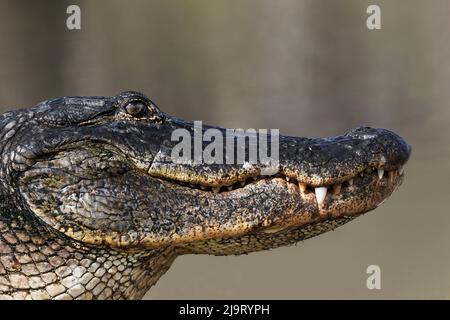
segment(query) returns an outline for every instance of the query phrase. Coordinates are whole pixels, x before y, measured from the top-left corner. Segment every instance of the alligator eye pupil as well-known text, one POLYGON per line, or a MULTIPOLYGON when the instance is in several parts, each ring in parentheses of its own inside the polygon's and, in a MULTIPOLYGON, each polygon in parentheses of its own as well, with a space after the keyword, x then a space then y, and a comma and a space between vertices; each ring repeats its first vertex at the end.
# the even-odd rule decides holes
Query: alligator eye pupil
POLYGON ((126 112, 131 115, 133 116, 137 116, 141 114, 145 110, 146 106, 141 102, 129 102, 125 107, 126 112))

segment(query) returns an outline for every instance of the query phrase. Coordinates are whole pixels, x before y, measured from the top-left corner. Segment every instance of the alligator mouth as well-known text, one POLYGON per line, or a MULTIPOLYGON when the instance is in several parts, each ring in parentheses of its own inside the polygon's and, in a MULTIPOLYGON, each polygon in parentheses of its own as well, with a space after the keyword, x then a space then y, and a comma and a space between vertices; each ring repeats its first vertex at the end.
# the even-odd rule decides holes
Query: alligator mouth
POLYGON ((230 250, 235 254, 239 252, 245 252, 245 246, 230 239, 246 239, 250 242, 254 234, 259 240, 278 244, 274 246, 287 245, 303 240, 335 228, 379 206, 402 183, 404 175, 402 167, 386 169, 368 166, 363 170, 351 176, 344 178, 337 178, 329 183, 322 185, 316 185, 308 184, 288 176, 281 172, 271 176, 253 176, 232 184, 217 186, 207 186, 158 177, 152 177, 157 179, 168 188, 176 189, 178 194, 181 198, 187 194, 193 198, 206 199, 211 203, 220 203, 224 205, 234 201, 241 203, 250 203, 249 208, 256 203, 251 199, 251 195, 260 194, 262 198, 276 198, 274 205, 269 210, 265 211, 266 205, 260 205, 259 218, 252 221, 241 220, 234 222, 230 228, 227 223, 203 229, 201 238, 194 234, 175 240, 173 244, 178 244, 180 252, 214 253, 220 255, 230 250), (231 246, 238 243, 240 248, 231 246))
POLYGON ((262 182, 268 183, 283 184, 289 189, 295 189, 301 197, 306 198, 314 196, 318 206, 323 205, 328 198, 331 202, 343 194, 343 196, 352 194, 359 189, 364 189, 374 184, 379 188, 385 188, 396 187, 401 181, 403 177, 403 168, 386 170, 382 168, 369 167, 351 176, 342 179, 328 180, 328 184, 318 185, 314 185, 289 176, 282 172, 280 172, 272 176, 251 176, 231 184, 215 185, 214 186, 196 183, 192 183, 159 176, 157 178, 176 185, 179 187, 192 189, 192 190, 208 194, 208 193, 220 196, 225 196, 235 193, 262 182))

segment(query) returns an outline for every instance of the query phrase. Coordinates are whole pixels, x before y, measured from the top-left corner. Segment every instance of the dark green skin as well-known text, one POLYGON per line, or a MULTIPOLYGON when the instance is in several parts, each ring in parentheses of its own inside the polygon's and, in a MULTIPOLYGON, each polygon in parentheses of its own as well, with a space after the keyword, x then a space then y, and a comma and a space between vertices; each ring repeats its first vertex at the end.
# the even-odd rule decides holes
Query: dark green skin
POLYGON ((140 299, 168 268, 178 255, 194 253, 221 255, 248 253, 292 244, 333 229, 376 207, 393 192, 403 179, 401 168, 408 160, 411 150, 408 144, 397 135, 387 130, 363 127, 352 130, 341 136, 323 139, 312 139, 281 136, 279 150, 280 164, 278 173, 271 176, 261 175, 261 165, 175 164, 170 160, 170 152, 177 141, 170 141, 173 129, 184 128, 193 133, 193 124, 164 114, 145 96, 136 92, 125 92, 115 97, 66 97, 45 101, 32 108, 10 112, 0 116, 0 144, 2 159, 0 170, 0 299, 140 299), (314 187, 328 187, 327 196, 322 204, 317 204, 314 187), (378 178, 377 169, 384 169, 384 177, 378 178))

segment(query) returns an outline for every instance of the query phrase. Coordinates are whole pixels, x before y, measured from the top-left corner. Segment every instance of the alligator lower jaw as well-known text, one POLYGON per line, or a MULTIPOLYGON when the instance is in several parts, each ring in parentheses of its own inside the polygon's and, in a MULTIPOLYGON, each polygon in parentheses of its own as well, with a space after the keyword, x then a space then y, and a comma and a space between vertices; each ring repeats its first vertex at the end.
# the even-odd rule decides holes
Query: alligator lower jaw
MULTIPOLYGON (((276 177, 260 179, 234 190, 217 193, 178 186, 180 193, 188 193, 200 198, 207 198, 210 203, 229 203, 242 200, 246 202, 255 192, 273 199, 274 205, 269 213, 263 210, 258 212, 259 219, 235 221, 230 228, 225 224, 219 224, 203 228, 199 234, 193 233, 172 239, 180 254, 193 253, 202 253, 218 255, 231 254, 239 254, 293 244, 332 230, 377 207, 390 195, 403 180, 403 173, 398 171, 382 172, 375 171, 365 172, 341 183, 340 187, 333 185, 326 187, 328 191, 319 205, 317 201, 315 188, 308 187, 304 188, 300 187, 296 181, 282 177, 276 177)), ((250 212, 255 202, 248 206, 250 212)), ((161 183, 172 184, 171 182, 164 181, 161 183)))
MULTIPOLYGON (((197 242, 206 243, 210 240, 217 242, 221 239, 238 238, 255 235, 259 238, 279 236, 284 237, 288 234, 310 229, 313 235, 321 234, 351 220, 355 217, 374 209, 390 196, 403 179, 403 172, 396 170, 383 172, 376 170, 364 170, 366 171, 336 185, 313 187, 303 186, 293 179, 275 176, 258 179, 231 190, 221 190, 214 193, 211 188, 204 190, 166 180, 158 179, 164 188, 169 188, 183 197, 188 194, 191 198, 206 199, 207 203, 224 204, 238 202, 244 204, 255 194, 274 199, 273 206, 268 213, 261 207, 257 214, 258 218, 244 219, 231 223, 219 223, 201 227, 199 230, 187 228, 184 233, 174 234, 170 237, 170 243, 181 248, 197 242), (316 201, 319 195, 321 202, 316 201), (326 188, 326 194, 322 188, 326 188)), ((155 237, 146 237, 142 242, 143 246, 151 247, 169 240, 155 237)), ((294 235, 290 239, 282 244, 288 245, 309 237, 298 238, 294 235)), ((252 207, 248 205, 249 213, 252 207)))

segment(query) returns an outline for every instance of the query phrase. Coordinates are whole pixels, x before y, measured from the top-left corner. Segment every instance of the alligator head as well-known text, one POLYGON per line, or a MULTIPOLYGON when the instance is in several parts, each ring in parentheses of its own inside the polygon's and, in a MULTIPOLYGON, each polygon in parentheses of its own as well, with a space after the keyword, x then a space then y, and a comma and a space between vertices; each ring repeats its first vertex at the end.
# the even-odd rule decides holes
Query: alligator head
MULTIPOLYGON (((178 255, 196 253, 223 255, 247 253, 292 244, 331 230, 376 207, 391 194, 403 179, 402 167, 410 157, 410 147, 399 136, 387 130, 361 127, 332 138, 314 139, 279 136, 277 167, 270 175, 262 164, 234 161, 224 164, 191 161, 174 162, 172 152, 181 140, 173 139, 175 130, 188 134, 195 145, 195 125, 162 113, 155 104, 139 92, 125 92, 115 97, 64 97, 43 102, 32 108, 5 113, 0 120, 1 162, 0 247, 0 298, 77 299, 140 298, 163 274, 178 255)), ((202 133, 209 129, 226 134, 226 128, 204 127, 202 133)), ((201 141, 202 149, 208 144, 201 141)))

